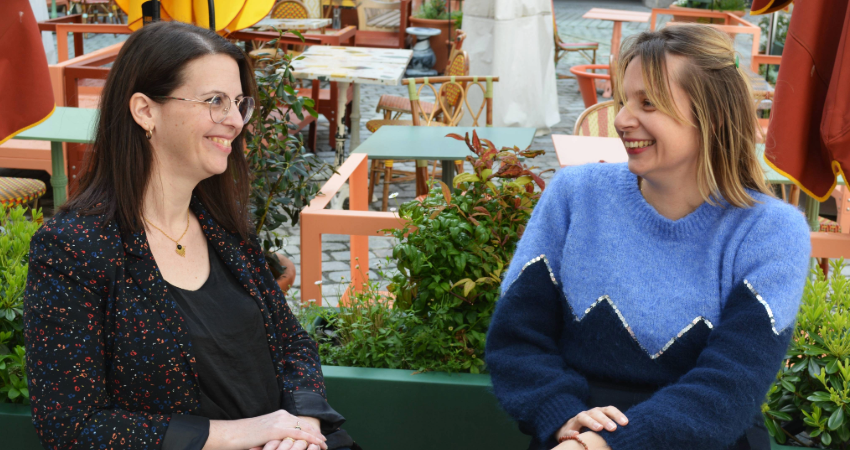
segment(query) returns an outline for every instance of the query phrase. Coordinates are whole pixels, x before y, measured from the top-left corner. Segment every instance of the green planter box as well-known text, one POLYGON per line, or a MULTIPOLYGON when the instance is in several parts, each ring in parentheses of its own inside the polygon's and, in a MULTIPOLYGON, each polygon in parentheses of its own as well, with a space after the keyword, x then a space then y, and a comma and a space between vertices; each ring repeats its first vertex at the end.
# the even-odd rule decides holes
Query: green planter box
POLYGON ((0 448, 6 449, 25 450, 42 450, 41 446, 32 423, 31 413, 29 405, 25 405, 0 403, 0 448))
POLYGON ((322 366, 329 403, 348 419, 344 427, 365 450, 403 449, 408 450, 435 450, 505 449, 526 450, 531 439, 519 432, 518 427, 501 409, 492 393, 489 375, 434 373, 416 373, 403 370, 322 366))
MULTIPOLYGON (((491 392, 490 377, 485 375, 434 373, 415 374, 411 371, 324 366, 323 370, 330 403, 349 420, 343 427, 367 450, 403 449, 408 450, 464 450, 490 448, 524 450, 528 446, 529 438, 519 432, 515 423, 501 410, 491 392)), ((0 449, 42 450, 32 424, 29 406, 0 403, 0 449)), ((772 443, 772 450, 799 449, 772 443)))

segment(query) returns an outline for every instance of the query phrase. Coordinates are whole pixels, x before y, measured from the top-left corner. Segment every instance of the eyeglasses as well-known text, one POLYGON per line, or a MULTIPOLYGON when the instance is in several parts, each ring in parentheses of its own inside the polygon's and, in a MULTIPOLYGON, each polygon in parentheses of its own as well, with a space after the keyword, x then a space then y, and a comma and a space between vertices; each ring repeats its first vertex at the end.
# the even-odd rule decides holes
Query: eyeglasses
POLYGON ((228 114, 232 104, 235 103, 244 123, 242 124, 247 124, 251 117, 254 109, 254 99, 251 97, 244 97, 238 100, 232 100, 225 94, 217 94, 208 100, 199 100, 166 96, 158 96, 153 98, 179 100, 200 103, 208 103, 211 120, 218 125, 223 122, 228 114))

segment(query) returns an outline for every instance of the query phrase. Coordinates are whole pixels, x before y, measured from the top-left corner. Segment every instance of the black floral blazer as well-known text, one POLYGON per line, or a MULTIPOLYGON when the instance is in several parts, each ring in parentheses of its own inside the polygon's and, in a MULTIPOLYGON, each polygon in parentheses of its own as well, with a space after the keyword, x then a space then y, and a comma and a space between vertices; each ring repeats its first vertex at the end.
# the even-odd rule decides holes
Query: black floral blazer
MULTIPOLYGON (((24 316, 28 374, 34 424, 44 446, 51 449, 159 449, 172 418, 199 410, 199 387, 193 352, 186 323, 167 293, 167 286, 157 267, 144 232, 122 232, 113 220, 105 224, 102 216, 85 216, 73 212, 63 213, 46 222, 32 239, 24 316)), ((325 392, 317 348, 291 312, 264 259, 257 241, 248 243, 218 226, 197 198, 190 204, 213 248, 249 294, 260 305, 281 394, 280 407, 299 416, 298 405, 315 396, 324 402, 325 392)))

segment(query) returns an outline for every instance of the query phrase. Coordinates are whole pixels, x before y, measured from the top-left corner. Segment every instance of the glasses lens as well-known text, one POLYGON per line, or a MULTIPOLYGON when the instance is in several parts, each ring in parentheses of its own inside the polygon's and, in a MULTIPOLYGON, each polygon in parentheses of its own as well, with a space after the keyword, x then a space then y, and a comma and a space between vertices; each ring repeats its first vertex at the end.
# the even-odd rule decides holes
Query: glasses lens
POLYGON ((240 100, 239 107, 239 111, 243 119, 243 124, 247 124, 251 117, 254 109, 254 99, 251 97, 246 97, 240 100))
POLYGON ((220 123, 224 121, 231 103, 230 98, 223 94, 217 94, 209 101, 210 107, 210 115, 213 122, 220 123))

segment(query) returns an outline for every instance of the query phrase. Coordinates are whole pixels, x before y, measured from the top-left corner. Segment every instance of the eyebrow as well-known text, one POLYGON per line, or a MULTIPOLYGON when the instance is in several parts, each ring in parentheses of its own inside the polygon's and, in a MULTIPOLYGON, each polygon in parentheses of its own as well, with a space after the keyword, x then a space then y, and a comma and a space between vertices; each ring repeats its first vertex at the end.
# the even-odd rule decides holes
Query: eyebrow
MULTIPOLYGON (((205 96, 211 94, 222 94, 230 96, 228 94, 222 91, 218 90, 213 90, 204 93, 200 95, 203 96, 205 96)), ((237 95, 236 98, 243 97, 244 97, 245 93, 241 93, 237 95)))

